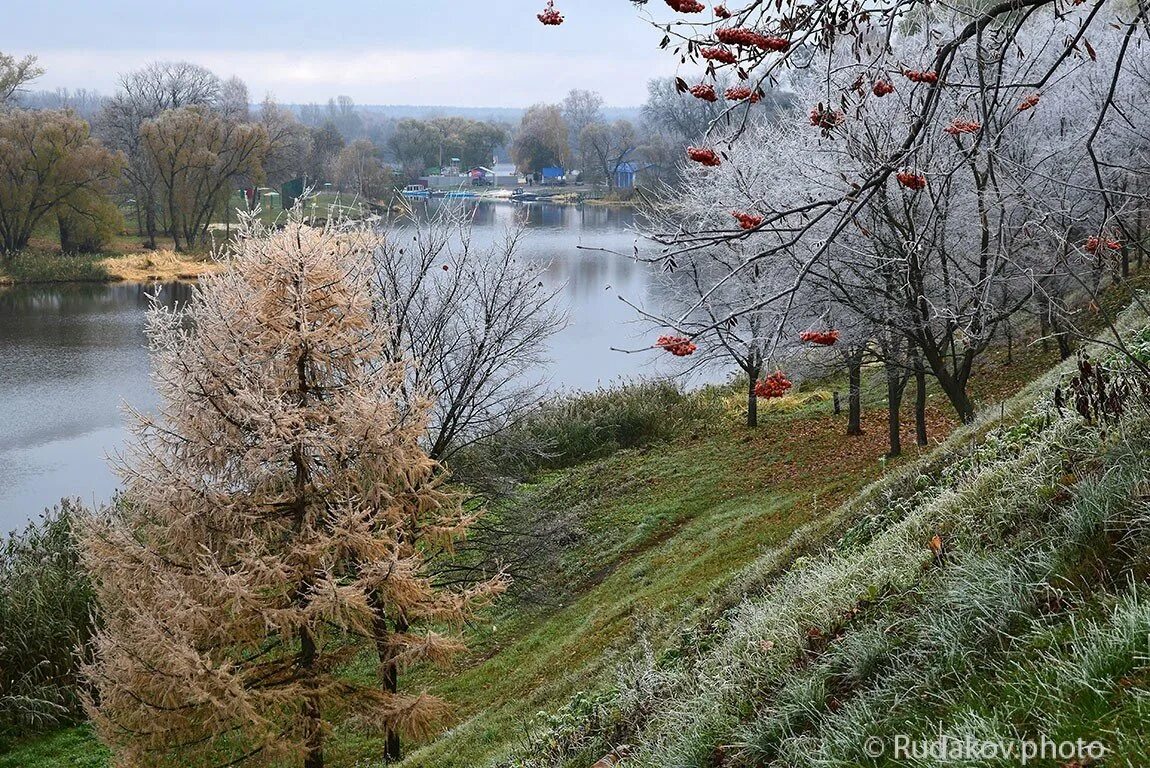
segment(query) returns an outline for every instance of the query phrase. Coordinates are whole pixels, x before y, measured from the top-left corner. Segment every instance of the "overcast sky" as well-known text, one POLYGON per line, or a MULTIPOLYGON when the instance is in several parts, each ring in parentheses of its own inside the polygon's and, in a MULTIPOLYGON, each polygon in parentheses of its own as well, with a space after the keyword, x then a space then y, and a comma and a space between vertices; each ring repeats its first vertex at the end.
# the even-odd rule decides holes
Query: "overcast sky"
MULTIPOLYGON (((311 102, 345 93, 362 104, 392 104, 523 107, 541 101, 558 101, 571 87, 598 90, 610 106, 635 106, 644 102, 647 79, 675 72, 675 57, 657 48, 661 35, 627 0, 556 0, 567 21, 560 27, 545 27, 535 19, 546 0, 234 0, 108 0, 43 0, 12 5, 0 26, 0 51, 37 55, 48 73, 32 87, 52 89, 63 87, 115 91, 118 75, 156 59, 185 59, 207 66, 222 76, 238 75, 248 83, 254 101, 271 92, 282 102, 311 102)), ((649 3, 654 14, 667 10, 662 3, 649 3)))

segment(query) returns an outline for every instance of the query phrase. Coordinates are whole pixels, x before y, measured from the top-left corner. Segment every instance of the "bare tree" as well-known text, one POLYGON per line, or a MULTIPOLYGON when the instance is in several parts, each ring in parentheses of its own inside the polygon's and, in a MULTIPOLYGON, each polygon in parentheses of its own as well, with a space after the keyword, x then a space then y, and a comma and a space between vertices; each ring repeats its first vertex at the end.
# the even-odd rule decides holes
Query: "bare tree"
POLYGON ((562 113, 569 130, 569 143, 572 149, 572 155, 579 164, 579 171, 586 173, 592 157, 583 142, 583 132, 590 126, 604 122, 602 114, 603 98, 599 93, 587 90, 573 89, 565 98, 562 104, 562 113))
POLYGON ((245 82, 238 77, 233 76, 220 84, 219 93, 215 101, 217 110, 221 116, 228 120, 236 122, 247 122, 251 120, 250 99, 249 91, 245 82))
POLYGON ((155 247, 155 237, 164 228, 161 224, 160 183, 158 172, 144 150, 140 130, 145 122, 156 119, 165 111, 188 106, 212 106, 219 97, 221 85, 218 77, 203 67, 186 62, 155 62, 121 77, 121 90, 108 101, 95 125, 96 131, 105 144, 124 153, 128 161, 125 171, 125 177, 143 215, 141 229, 148 239, 149 247, 155 247))
MULTIPOLYGON (((634 127, 629 121, 620 120, 610 124, 598 123, 589 125, 581 132, 579 145, 589 161, 595 163, 596 171, 592 178, 604 181, 612 190, 616 187, 619 170, 633 157, 638 147, 638 138, 634 127)), ((586 162, 583 167, 584 174, 589 170, 586 162)))
POLYGON ((520 419, 545 397, 543 388, 530 375, 545 359, 547 342, 566 322, 557 305, 557 292, 544 286, 542 266, 533 266, 521 260, 522 229, 511 230, 491 246, 477 245, 467 211, 444 206, 427 219, 410 210, 406 225, 394 227, 376 252, 380 294, 386 299, 383 306, 391 331, 390 354, 397 359, 412 359, 408 383, 414 390, 427 392, 433 399, 427 439, 428 454, 436 460, 449 460, 458 450, 499 433, 520 419))
POLYGON ((268 150, 263 163, 265 173, 268 183, 274 186, 305 174, 312 149, 312 139, 309 131, 294 115, 291 111, 282 107, 269 95, 264 99, 259 112, 259 122, 263 126, 268 138, 268 150))

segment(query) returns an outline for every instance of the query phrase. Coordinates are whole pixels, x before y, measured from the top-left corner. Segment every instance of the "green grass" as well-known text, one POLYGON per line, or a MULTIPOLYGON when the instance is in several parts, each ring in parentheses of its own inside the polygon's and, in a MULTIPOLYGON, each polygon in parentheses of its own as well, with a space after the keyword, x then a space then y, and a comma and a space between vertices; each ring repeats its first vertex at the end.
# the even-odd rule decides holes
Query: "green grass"
POLYGON ((86 725, 56 731, 40 738, 15 745, 10 751, 0 753, 0 768, 106 768, 110 762, 110 754, 96 739, 86 725))
POLYGON ((69 255, 39 250, 30 250, 7 257, 0 256, 0 283, 75 282, 96 282, 109 280, 110 276, 100 263, 105 254, 83 254, 69 255))

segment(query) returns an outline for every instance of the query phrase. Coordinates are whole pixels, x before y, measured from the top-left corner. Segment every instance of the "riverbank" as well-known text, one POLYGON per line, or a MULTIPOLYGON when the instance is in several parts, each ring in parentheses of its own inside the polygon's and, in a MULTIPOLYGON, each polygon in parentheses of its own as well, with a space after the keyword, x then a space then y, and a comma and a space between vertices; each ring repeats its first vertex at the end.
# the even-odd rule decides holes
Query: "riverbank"
POLYGON ((157 250, 145 253, 106 257, 99 264, 109 272, 110 279, 120 281, 144 282, 196 280, 203 276, 221 271, 223 267, 223 263, 208 255, 183 254, 170 250, 157 250))
POLYGON ((222 269, 222 264, 209 255, 183 254, 167 249, 118 254, 64 254, 48 251, 29 251, 10 258, 0 259, 0 286, 36 284, 130 282, 169 282, 194 280, 222 269))

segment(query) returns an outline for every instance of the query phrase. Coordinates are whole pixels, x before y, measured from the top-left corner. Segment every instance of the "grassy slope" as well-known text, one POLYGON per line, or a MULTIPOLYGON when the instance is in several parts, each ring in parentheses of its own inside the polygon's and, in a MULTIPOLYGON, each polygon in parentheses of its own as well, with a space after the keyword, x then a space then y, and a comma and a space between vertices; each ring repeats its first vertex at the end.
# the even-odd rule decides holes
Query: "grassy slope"
MULTIPOLYGON (((1050 405, 1050 390, 1069 367, 1062 366, 922 460, 899 468, 827 518, 825 532, 800 542, 798 561, 785 551, 769 552, 740 579, 741 600, 684 639, 679 653, 638 660, 620 691, 588 707, 568 709, 515 764, 526 766, 586 766, 619 740, 640 745, 627 766, 693 768, 814 765, 847 767, 906 764, 890 757, 871 759, 863 751, 869 737, 898 734, 1003 739, 1100 740, 1113 754, 1107 765, 1150 766, 1150 745, 1143 736, 1150 719, 1150 484, 1150 423, 1143 413, 1107 430, 1088 426, 1073 412, 1059 416, 1050 405), (936 533, 945 544, 945 555, 936 559, 927 544, 936 533)), ((1063 758, 1030 763, 1060 768, 1083 765, 1063 758)), ((1017 765, 1010 759, 978 765, 1017 765)))
MULTIPOLYGON (((526 722, 540 712, 564 704, 575 691, 598 689, 612 682, 616 664, 637 639, 637 630, 659 646, 695 623, 694 616, 714 609, 713 601, 747 565, 818 521, 883 471, 886 433, 885 416, 875 389, 870 389, 863 437, 844 438, 845 417, 828 415, 829 403, 820 400, 794 410, 768 414, 757 431, 739 425, 738 397, 734 397, 723 417, 668 445, 627 452, 547 478, 525 502, 551 509, 575 508, 589 534, 573 553, 572 578, 578 580, 581 567, 594 577, 576 587, 570 601, 559 607, 512 611, 512 616, 483 631, 475 654, 460 676, 430 687, 455 703, 459 724, 445 737, 411 755, 403 765, 436 768, 475 766, 499 758, 524 739, 526 722)), ((976 391, 989 402, 1015 390, 1054 361, 1036 348, 1018 357, 1008 368, 997 355, 988 358, 976 391)), ((932 396, 930 414, 933 435, 939 439, 956 426, 940 396, 932 396)), ((378 745, 350 740, 347 757, 378 754, 378 745)), ((914 455, 913 436, 907 423, 903 440, 914 455)))
MULTIPOLYGON (((616 665, 640 635, 669 644, 715 608, 715 598, 739 589, 736 577, 765 553, 779 550, 796 532, 818 530, 830 511, 883 473, 886 427, 876 380, 867 392, 866 435, 845 438, 845 416, 830 416, 828 402, 818 400, 790 411, 768 412, 757 431, 739 425, 739 396, 732 397, 724 414, 668 444, 617 453, 600 461, 549 474, 523 490, 521 503, 574 514, 581 536, 564 559, 556 581, 568 583, 555 605, 504 604, 496 614, 472 628, 472 655, 461 663, 460 675, 445 679, 416 670, 406 681, 411 688, 424 684, 456 705, 456 726, 442 738, 414 752, 403 765, 440 768, 477 766, 502 757, 521 743, 527 725, 539 711, 561 708, 575 691, 599 689, 612 684, 616 665)), ((35 741, 0 758, 0 768, 70 765, 71 758, 104 765, 86 729, 78 728, 35 741)), ((1013 391, 1053 362, 1049 353, 1027 350, 1008 368, 999 355, 988 358, 975 389, 987 403, 1013 391)), ((341 732, 328 754, 333 766, 378 765, 379 742, 341 732)), ((940 395, 931 399, 932 437, 941 438, 955 426, 940 395)), ((889 466, 910 462, 914 455, 912 424, 903 429, 909 456, 889 466)))
POLYGON ((970 456, 952 444, 954 463, 929 487, 930 470, 914 478, 922 496, 897 515, 884 517, 885 503, 874 504, 855 524, 868 523, 859 543, 847 527, 826 555, 792 571, 763 593, 746 600, 715 648, 694 661, 690 685, 679 689, 644 732, 644 750, 633 762, 644 766, 885 765, 889 762, 868 760, 862 749, 870 734, 943 734, 995 738, 1101 739, 1116 755, 1115 765, 1146 765, 1150 757, 1142 737, 1149 716, 1146 695, 1150 603, 1138 585, 1146 580, 1146 490, 1148 434, 1144 420, 1110 434, 1085 426, 1073 415, 1060 419, 1047 412, 1021 414, 1013 407, 1007 427, 996 431, 970 456), (925 543, 938 532, 949 550, 942 560, 933 559, 925 543))

